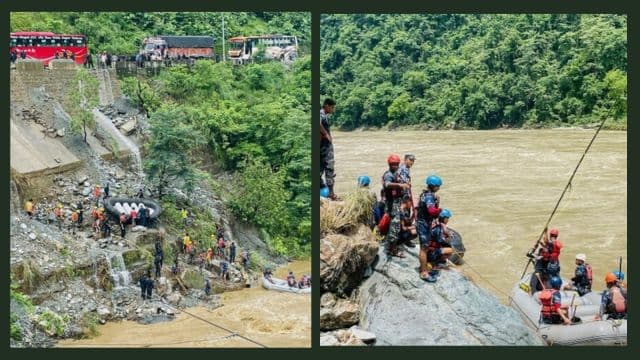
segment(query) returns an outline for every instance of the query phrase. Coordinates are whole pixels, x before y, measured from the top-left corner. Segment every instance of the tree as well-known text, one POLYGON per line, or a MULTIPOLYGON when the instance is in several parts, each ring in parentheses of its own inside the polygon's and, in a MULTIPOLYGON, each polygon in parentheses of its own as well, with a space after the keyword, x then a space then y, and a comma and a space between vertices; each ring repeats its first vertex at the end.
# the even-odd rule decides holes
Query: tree
POLYGON ((242 219, 246 221, 251 220, 268 231, 273 234, 283 233, 282 230, 290 227, 290 223, 286 207, 287 201, 290 197, 290 193, 283 187, 284 179, 284 173, 280 171, 274 172, 269 165, 260 162, 256 162, 247 166, 243 172, 239 174, 236 178, 234 189, 229 202, 234 213, 242 219))
POLYGON ((95 126, 95 120, 92 110, 99 105, 99 84, 97 79, 90 74, 84 69, 80 67, 75 74, 70 93, 67 98, 68 112, 71 118, 70 126, 72 133, 77 134, 83 133, 83 140, 87 144, 87 128, 93 129, 95 126))
POLYGON ((144 161, 144 166, 148 179, 155 184, 160 197, 164 195, 167 187, 172 184, 191 192, 198 176, 197 167, 197 161, 193 161, 196 153, 206 142, 204 136, 194 128, 189 118, 185 118, 185 110, 177 106, 165 106, 152 115, 150 122, 151 140, 146 146, 146 155, 144 161))

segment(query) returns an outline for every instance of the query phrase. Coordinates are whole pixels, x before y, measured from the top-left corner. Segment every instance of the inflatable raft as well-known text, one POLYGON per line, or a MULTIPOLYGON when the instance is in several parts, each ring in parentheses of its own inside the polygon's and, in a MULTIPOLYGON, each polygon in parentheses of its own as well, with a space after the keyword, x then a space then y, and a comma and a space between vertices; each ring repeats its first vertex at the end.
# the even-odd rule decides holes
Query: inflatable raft
POLYGON ((263 276, 262 281, 264 289, 279 291, 284 292, 289 292, 301 294, 311 294, 311 287, 300 289, 297 287, 290 287, 286 280, 279 279, 277 278, 271 277, 271 281, 263 276))
MULTIPOLYGON (((526 274, 513 288, 509 299, 510 305, 518 311, 529 325, 535 328, 540 336, 551 345, 627 345, 627 320, 595 320, 595 315, 599 313, 600 294, 593 291, 581 297, 574 291, 560 291, 562 295, 562 304, 569 306, 569 318, 577 317, 581 320, 571 325, 553 324, 547 324, 540 322, 541 303, 537 292, 532 295, 528 292, 531 274, 526 274)), ((563 278, 563 286, 569 282, 563 278)))
POLYGON ((128 217, 133 209, 139 214, 139 210, 143 205, 148 211, 148 217, 152 220, 156 219, 161 214, 162 210, 159 204, 152 200, 146 199, 112 197, 114 198, 108 198, 105 204, 105 208, 112 214, 117 217, 124 212, 128 217))

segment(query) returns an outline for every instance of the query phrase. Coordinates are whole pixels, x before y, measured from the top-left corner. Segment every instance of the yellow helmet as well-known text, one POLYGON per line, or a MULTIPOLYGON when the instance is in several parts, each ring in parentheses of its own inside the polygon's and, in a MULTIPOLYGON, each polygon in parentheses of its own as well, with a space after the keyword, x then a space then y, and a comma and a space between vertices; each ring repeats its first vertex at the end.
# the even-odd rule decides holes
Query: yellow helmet
POLYGON ((59 203, 57 206, 58 208, 62 208, 63 206, 63 205, 59 203))

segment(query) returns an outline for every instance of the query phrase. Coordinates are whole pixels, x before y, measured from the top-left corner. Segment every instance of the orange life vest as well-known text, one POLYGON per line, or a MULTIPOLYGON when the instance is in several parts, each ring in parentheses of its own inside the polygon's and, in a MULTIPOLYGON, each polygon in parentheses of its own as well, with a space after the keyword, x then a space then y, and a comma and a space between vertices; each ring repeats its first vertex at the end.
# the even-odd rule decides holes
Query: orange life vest
POLYGON ((612 287, 610 290, 612 300, 610 306, 610 310, 612 313, 614 309, 616 313, 625 313, 626 311, 626 301, 622 293, 620 288, 616 286, 617 287, 612 287))
POLYGON ((74 212, 71 215, 71 221, 73 222, 77 222, 78 220, 78 213, 74 212))
POLYGON ((544 289, 539 294, 539 298, 542 304, 541 313, 543 317, 551 317, 551 315, 557 313, 555 307, 552 303, 553 295, 557 290, 553 289, 544 289))

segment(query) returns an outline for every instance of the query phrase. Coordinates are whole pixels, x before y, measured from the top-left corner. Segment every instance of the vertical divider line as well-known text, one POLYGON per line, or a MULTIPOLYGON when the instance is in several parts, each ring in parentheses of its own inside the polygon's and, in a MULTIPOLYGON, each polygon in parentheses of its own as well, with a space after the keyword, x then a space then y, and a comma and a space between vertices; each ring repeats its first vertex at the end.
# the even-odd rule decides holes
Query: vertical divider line
POLYGON ((319 152, 320 146, 319 129, 320 93, 320 12, 316 10, 311 11, 312 36, 311 83, 311 121, 311 165, 312 173, 311 177, 312 181, 311 193, 312 239, 312 272, 313 276, 311 301, 312 321, 312 348, 317 349, 320 345, 320 331, 319 327, 320 315, 319 313, 320 307, 320 200, 319 196, 320 186, 319 176, 320 168, 320 156, 319 152))

